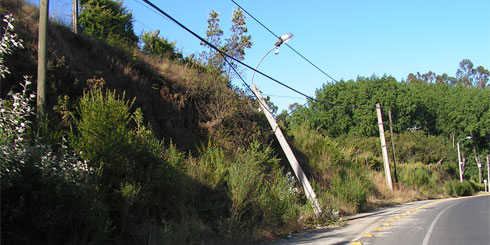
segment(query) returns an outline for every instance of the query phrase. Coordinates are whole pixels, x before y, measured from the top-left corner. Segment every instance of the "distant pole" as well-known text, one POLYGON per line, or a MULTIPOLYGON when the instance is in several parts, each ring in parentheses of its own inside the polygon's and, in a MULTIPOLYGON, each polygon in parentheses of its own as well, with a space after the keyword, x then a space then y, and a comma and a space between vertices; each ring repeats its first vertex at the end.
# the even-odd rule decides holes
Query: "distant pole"
POLYGON ((38 64, 37 87, 37 110, 38 116, 43 116, 45 111, 46 99, 46 90, 45 92, 46 84, 46 73, 47 35, 48 12, 49 4, 49 0, 41 0, 40 3, 39 29, 38 42, 38 64))
POLYGON ((389 110, 389 115, 390 129, 391 139, 393 155, 394 175, 395 179, 395 183, 398 183, 397 171, 396 164, 396 156, 395 149, 394 136, 392 124, 392 117, 391 110, 389 110))
POLYGON ((479 184, 482 184, 482 164, 480 163, 478 163, 479 173, 479 184))
POLYGON ((459 172, 460 182, 463 182, 463 173, 461 157, 460 142, 458 141, 457 143, 458 157, 459 172))
POLYGON ((488 188, 490 192, 490 156, 490 155, 487 155, 487 179, 488 179, 487 183, 489 187, 489 188, 488 188))
POLYGON ((72 32, 76 34, 78 33, 78 0, 72 0, 72 32))
POLYGON ((386 179, 387 185, 391 190, 393 190, 393 186, 391 176, 388 153, 387 149, 385 136, 383 122, 380 104, 376 104, 376 106, 378 122, 380 137, 382 152, 386 179))

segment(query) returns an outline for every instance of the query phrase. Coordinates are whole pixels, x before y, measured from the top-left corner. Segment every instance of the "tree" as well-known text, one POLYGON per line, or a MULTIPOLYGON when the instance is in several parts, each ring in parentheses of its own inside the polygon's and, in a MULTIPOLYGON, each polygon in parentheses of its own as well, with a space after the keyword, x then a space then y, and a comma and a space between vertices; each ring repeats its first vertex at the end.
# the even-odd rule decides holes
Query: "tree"
MULTIPOLYGON (((223 32, 220 27, 219 23, 220 21, 219 14, 213 9, 207 20, 208 26, 207 25, 206 37, 205 39, 211 44, 220 49, 222 48, 221 41, 221 37, 223 36, 223 32)), ((204 51, 201 53, 201 57, 208 65, 222 71, 224 65, 224 61, 222 57, 219 52, 210 47, 209 48, 209 52, 204 51)), ((201 42, 201 45, 207 46, 205 43, 201 42)))
POLYGON ((473 68, 473 64, 469 59, 465 59, 460 62, 460 68, 456 71, 456 76, 460 83, 467 87, 471 87, 473 84, 473 76, 475 71, 473 68))
MULTIPOLYGON (((245 49, 251 48, 252 44, 250 35, 245 35, 248 31, 245 20, 244 12, 240 9, 233 10, 233 16, 231 20, 233 24, 230 29, 231 33, 230 37, 225 39, 225 44, 223 45, 221 40, 223 33, 219 25, 220 20, 219 17, 219 13, 213 10, 209 15, 208 21, 208 28, 206 32, 206 41, 207 41, 222 51, 228 54, 232 57, 238 60, 243 60, 245 56, 245 49)), ((201 52, 201 57, 210 66, 228 74, 228 78, 230 78, 231 70, 238 67, 233 60, 228 60, 232 66, 230 67, 219 52, 210 47, 210 52, 201 52)), ((207 44, 201 43, 202 46, 207 44)))
POLYGON ((469 88, 472 87, 478 87, 483 89, 490 85, 487 85, 490 76, 490 72, 482 66, 480 66, 475 69, 473 63, 469 59, 465 59, 460 62, 460 68, 457 70, 456 77, 458 79, 458 83, 462 84, 469 88))
POLYGON ((482 88, 482 89, 490 86, 489 81, 490 74, 489 70, 486 69, 482 66, 478 66, 475 72, 475 76, 474 81, 476 86, 482 88))
MULTIPOLYGON (((226 43, 224 49, 229 55, 238 60, 243 60, 245 57, 245 49, 251 48, 252 44, 250 35, 246 35, 248 31, 245 20, 244 12, 239 8, 234 10, 232 20, 233 24, 230 29, 231 35, 227 40, 226 38, 226 43)), ((230 63, 236 70, 237 66, 236 63, 230 59, 230 63)), ((232 67, 228 67, 228 77, 230 77, 232 67)))
POLYGON ((133 18, 131 13, 126 8, 122 6, 123 1, 105 0, 81 0, 81 10, 79 18, 79 23, 81 31, 86 34, 99 39, 115 42, 123 41, 132 44, 137 44, 138 39, 133 30, 133 18))

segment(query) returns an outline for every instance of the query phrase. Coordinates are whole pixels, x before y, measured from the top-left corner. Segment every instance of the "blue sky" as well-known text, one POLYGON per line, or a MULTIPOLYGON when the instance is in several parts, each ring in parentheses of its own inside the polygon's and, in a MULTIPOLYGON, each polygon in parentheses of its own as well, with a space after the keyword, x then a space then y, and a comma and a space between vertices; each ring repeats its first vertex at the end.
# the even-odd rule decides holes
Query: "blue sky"
MULTIPOLYGON (((289 44, 336 80, 346 80, 355 79, 360 76, 368 77, 374 74, 379 76, 392 75, 399 81, 406 78, 409 73, 434 71, 437 75, 444 73, 454 76, 461 60, 469 59, 476 65, 490 69, 490 0, 457 1, 453 0, 369 1, 349 1, 313 0, 309 1, 269 0, 235 0, 244 8, 279 36, 289 31, 295 35, 289 44)), ((281 46, 280 55, 270 55, 262 63, 259 70, 313 97, 315 90, 331 80, 285 46, 281 46)), ((237 7, 229 0, 208 0, 162 1, 153 0, 153 3, 201 36, 205 36, 208 15, 213 9, 220 13, 221 27, 225 32, 225 38, 229 35, 230 22, 232 11, 237 7)), ((124 0, 124 4, 133 14, 135 21, 135 30, 138 35, 145 31, 161 30, 161 35, 172 41, 177 41, 177 47, 186 55, 199 52, 203 49, 198 40, 169 20, 148 9, 141 0, 124 0)), ((276 40, 273 36, 251 18, 247 17, 247 25, 254 44, 246 53, 246 58, 244 62, 254 67, 263 55, 272 47, 276 40)), ((302 104, 307 100, 292 92, 259 75, 254 80, 264 94, 284 96, 293 98, 271 96, 273 102, 281 109, 286 109, 288 105, 296 102, 302 104)), ((245 75, 248 83, 252 75, 249 70, 245 75)))

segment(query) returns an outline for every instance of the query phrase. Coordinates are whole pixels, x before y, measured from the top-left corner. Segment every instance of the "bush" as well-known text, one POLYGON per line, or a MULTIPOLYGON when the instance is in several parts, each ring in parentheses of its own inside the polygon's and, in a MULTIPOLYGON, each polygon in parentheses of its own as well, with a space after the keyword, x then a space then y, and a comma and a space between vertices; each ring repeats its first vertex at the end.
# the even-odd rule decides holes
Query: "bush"
POLYGON ((35 97, 33 94, 29 95, 27 89, 30 83, 26 81, 21 93, 11 94, 12 102, 0 100, 0 109, 2 116, 0 120, 0 142, 2 143, 0 148, 2 212, 2 243, 54 243, 89 244, 98 242, 106 238, 108 234, 110 222, 107 217, 105 206, 99 202, 95 196, 95 189, 90 183, 93 171, 88 167, 86 162, 79 160, 78 156, 69 150, 63 142, 54 150, 40 138, 30 132, 30 119, 33 109, 30 105, 35 97))
POLYGON ((420 163, 406 163, 397 165, 398 174, 400 182, 420 192, 427 197, 435 197, 439 195, 444 193, 444 185, 448 177, 445 169, 431 168, 431 166, 420 163))
POLYGON ((330 186, 328 191, 338 197, 339 197, 347 203, 346 211, 356 212, 360 212, 367 203, 367 198, 372 188, 372 182, 365 177, 361 171, 356 171, 356 169, 349 169, 346 171, 340 171, 336 173, 333 173, 333 180, 330 186))
POLYGON ((259 227, 265 228, 269 227, 276 228, 280 228, 292 220, 298 217, 299 211, 298 199, 295 195, 293 183, 288 181, 278 164, 278 159, 271 157, 272 149, 269 147, 264 147, 254 141, 248 148, 239 148, 235 156, 235 161, 231 164, 228 184, 230 195, 232 202, 231 212, 233 221, 242 226, 250 229, 259 224, 259 227))
POLYGON ((446 191, 447 194, 453 196, 469 196, 474 195, 475 191, 472 185, 469 181, 465 181, 461 182, 458 180, 454 180, 452 181, 447 183, 445 187, 446 191))

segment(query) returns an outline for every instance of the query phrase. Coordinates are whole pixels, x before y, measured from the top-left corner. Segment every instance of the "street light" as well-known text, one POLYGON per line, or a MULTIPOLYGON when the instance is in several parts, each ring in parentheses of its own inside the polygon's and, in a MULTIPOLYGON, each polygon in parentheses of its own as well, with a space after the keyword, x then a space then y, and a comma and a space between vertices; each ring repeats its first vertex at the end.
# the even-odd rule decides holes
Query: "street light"
MULTIPOLYGON (((311 202, 314 211, 317 216, 321 215, 322 211, 313 189, 294 154, 286 140, 280 128, 274 118, 268 107, 266 102, 257 86, 253 83, 253 79, 256 71, 259 66, 266 56, 275 49, 279 48, 279 46, 288 41, 293 37, 293 34, 289 33, 281 36, 272 49, 269 50, 261 59, 257 65, 253 73, 251 83, 252 83, 251 88, 253 92, 256 96, 259 102, 260 107, 263 111, 288 161, 299 182, 300 182, 303 187, 306 196, 311 202)), ((276 50, 276 54, 278 53, 276 50)))
POLYGON ((270 53, 275 49, 277 50, 275 52, 276 56, 279 52, 279 49, 278 49, 282 44, 286 43, 294 37, 295 36, 291 33, 287 33, 283 35, 279 38, 279 40, 275 43, 274 47, 267 52, 265 54, 260 60, 256 66, 254 71, 252 75, 251 84, 253 84, 254 76, 259 66, 266 56, 270 53))
POLYGON ((472 139, 472 136, 468 136, 462 139, 457 142, 458 158, 459 169, 460 181, 461 182, 463 182, 463 177, 462 164, 460 148, 460 142, 466 139, 472 139))

